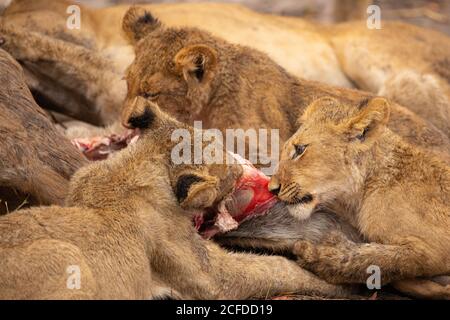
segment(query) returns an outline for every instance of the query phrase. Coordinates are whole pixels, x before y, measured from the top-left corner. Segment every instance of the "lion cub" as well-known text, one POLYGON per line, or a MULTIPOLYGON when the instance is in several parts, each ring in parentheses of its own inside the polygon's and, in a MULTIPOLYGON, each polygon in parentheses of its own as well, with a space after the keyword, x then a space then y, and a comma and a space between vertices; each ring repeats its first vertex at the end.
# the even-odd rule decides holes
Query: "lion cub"
MULTIPOLYGON (((357 244, 332 236, 324 243, 316 244, 306 241, 298 242, 294 250, 298 256, 300 264, 332 283, 365 283, 368 277, 367 268, 372 265, 380 267, 382 284, 398 280, 450 274, 450 169, 443 161, 406 143, 386 127, 389 117, 390 106, 384 98, 374 98, 356 108, 344 105, 332 98, 322 98, 311 104, 300 119, 301 127, 283 147, 279 169, 269 185, 270 190, 290 205, 291 213, 304 220, 320 208, 330 209, 356 227, 369 243, 357 244)), ((446 296, 450 298, 450 287, 446 286, 446 296)))

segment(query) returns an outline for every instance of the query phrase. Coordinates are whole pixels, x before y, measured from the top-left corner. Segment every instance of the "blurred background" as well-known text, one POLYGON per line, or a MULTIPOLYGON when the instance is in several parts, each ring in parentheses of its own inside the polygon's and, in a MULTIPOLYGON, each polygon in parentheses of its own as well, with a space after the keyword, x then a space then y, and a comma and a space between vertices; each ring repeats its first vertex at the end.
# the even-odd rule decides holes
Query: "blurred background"
MULTIPOLYGON (((322 22, 327 24, 355 19, 366 19, 367 15, 366 11, 368 6, 372 4, 378 5, 381 9, 382 19, 393 20, 401 20, 418 25, 435 29, 450 35, 450 0, 229 0, 217 1, 208 2, 222 2, 237 3, 245 5, 255 10, 262 12, 301 17, 322 22)), ((117 4, 134 3, 164 3, 185 2, 206 2, 209 0, 143 0, 139 1, 125 0, 79 0, 79 2, 99 7, 117 4)))

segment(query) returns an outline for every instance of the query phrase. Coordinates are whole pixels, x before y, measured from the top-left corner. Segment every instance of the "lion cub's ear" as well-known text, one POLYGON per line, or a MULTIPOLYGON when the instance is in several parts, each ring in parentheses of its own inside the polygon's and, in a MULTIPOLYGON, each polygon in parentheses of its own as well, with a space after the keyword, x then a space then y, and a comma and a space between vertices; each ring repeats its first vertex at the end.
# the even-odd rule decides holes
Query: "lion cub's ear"
POLYGON ((134 44, 151 32, 162 26, 159 20, 153 17, 151 13, 142 8, 143 7, 132 6, 126 13, 123 19, 122 24, 122 28, 131 44, 135 45, 134 44))
POLYGON ((183 73, 183 76, 188 83, 192 83, 199 84, 204 83, 212 78, 213 73, 217 64, 217 52, 213 48, 203 45, 191 45, 180 50, 174 58, 177 69, 183 73))
POLYGON ((218 179, 215 177, 207 175, 189 174, 184 174, 179 176, 176 182, 175 190, 175 194, 182 208, 187 209, 202 209, 210 207, 213 205, 218 195, 218 179))
POLYGON ((214 77, 217 66, 217 52, 213 48, 203 45, 191 45, 180 50, 176 55, 174 59, 175 65, 177 69, 183 76, 188 86, 188 90, 187 97, 192 101, 191 112, 193 115, 198 114, 209 100, 211 91, 211 84, 214 77))
POLYGON ((363 142, 370 138, 375 137, 388 122, 390 111, 390 106, 388 101, 383 98, 377 97, 368 101, 367 105, 362 107, 362 110, 346 124, 347 129, 346 130, 351 139, 356 139, 363 142))

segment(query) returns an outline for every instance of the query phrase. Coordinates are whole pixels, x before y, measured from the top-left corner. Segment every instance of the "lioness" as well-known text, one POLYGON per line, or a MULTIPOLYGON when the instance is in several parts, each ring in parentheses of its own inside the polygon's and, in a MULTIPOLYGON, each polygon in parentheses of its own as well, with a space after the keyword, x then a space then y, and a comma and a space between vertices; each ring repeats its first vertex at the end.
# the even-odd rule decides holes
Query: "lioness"
MULTIPOLYGON (((371 243, 365 244, 356 244, 338 237, 321 244, 314 244, 308 241, 300 241, 293 251, 298 255, 300 264, 332 283, 365 283, 367 279, 367 268, 372 265, 380 267, 382 283, 389 283, 397 280, 444 275, 450 275, 450 169, 447 164, 434 156, 406 143, 387 127, 390 105, 384 98, 374 98, 356 109, 332 98, 322 98, 311 104, 300 118, 301 127, 286 143, 282 150, 278 173, 273 176, 269 185, 270 190, 289 205, 291 213, 301 219, 306 219, 319 208, 328 208, 355 227, 371 243)), ((440 297, 450 298, 450 283, 439 292, 440 297)))
POLYGON ((199 201, 210 193, 199 193, 203 186, 208 188, 213 181, 219 189, 227 193, 241 172, 238 165, 220 170, 224 174, 211 176, 216 167, 197 169, 194 173, 205 178, 187 183, 190 170, 171 164, 170 156, 173 145, 169 138, 174 128, 187 127, 166 116, 153 104, 147 103, 148 116, 152 119, 149 132, 143 133, 139 141, 110 159, 83 167, 73 177, 67 202, 68 207, 43 207, 14 212, 0 219, 0 299, 137 299, 154 298, 164 294, 180 298, 210 299, 221 298, 242 299, 252 297, 263 297, 286 292, 301 292, 325 295, 345 295, 347 291, 342 287, 328 284, 298 266, 293 262, 281 257, 231 253, 222 249, 211 241, 203 240, 194 229, 192 222, 193 209, 198 210, 199 201), (179 206, 171 185, 172 180, 176 181, 177 196, 184 199, 184 210, 179 206))
MULTIPOLYGON (((448 37, 433 31, 401 23, 383 22, 381 30, 368 30, 365 20, 326 27, 302 19, 260 14, 238 5, 218 3, 182 4, 151 4, 144 7, 152 12, 168 27, 198 27, 224 39, 230 43, 244 45, 260 50, 294 75, 310 80, 316 80, 344 87, 356 87, 389 97, 426 119, 449 136, 450 114, 449 60, 450 42, 448 37)), ((2 17, 4 28, 0 31, 11 44, 6 46, 29 70, 29 84, 38 94, 44 105, 62 110, 90 122, 97 124, 109 123, 116 119, 126 92, 125 84, 120 79, 124 70, 133 60, 134 53, 123 36, 120 28, 122 19, 129 6, 120 6, 98 9, 81 6, 81 29, 67 29, 67 22, 73 21, 67 12, 70 1, 16 0, 7 9, 2 17)), ((269 79, 274 75, 270 72, 265 75, 266 82, 277 83, 278 79, 269 79)), ((319 94, 323 90, 310 83, 310 90, 319 94)))

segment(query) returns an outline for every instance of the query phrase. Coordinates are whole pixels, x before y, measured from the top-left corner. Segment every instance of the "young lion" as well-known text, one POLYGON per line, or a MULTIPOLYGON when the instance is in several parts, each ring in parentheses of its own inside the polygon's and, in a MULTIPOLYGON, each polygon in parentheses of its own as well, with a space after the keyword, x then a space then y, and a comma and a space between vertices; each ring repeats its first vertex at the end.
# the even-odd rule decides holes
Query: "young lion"
MULTIPOLYGON (((110 159, 83 167, 73 177, 68 198, 68 207, 44 207, 19 211, 0 218, 0 299, 141 299, 157 297, 162 294, 169 294, 174 297, 199 299, 263 297, 288 292, 304 292, 325 295, 345 294, 346 290, 339 286, 330 285, 299 267, 293 262, 281 257, 231 253, 222 249, 211 241, 203 240, 192 225, 192 208, 198 209, 199 200, 204 198, 206 193, 200 192, 203 186, 217 185, 217 190, 229 191, 235 180, 242 173, 237 165, 221 171, 224 175, 212 177, 214 167, 194 171, 203 178, 190 183, 196 188, 186 189, 186 178, 190 172, 181 166, 174 166, 170 160, 172 145, 170 138, 172 129, 184 126, 162 114, 155 105, 148 103, 147 107, 151 130, 143 134, 139 141, 110 159), (179 196, 184 199, 182 209, 178 204, 170 182, 175 179, 179 196)), ((214 193, 212 199, 220 194, 214 193)))
MULTIPOLYGON (((363 100, 371 97, 371 94, 354 90, 332 87, 313 82, 295 78, 274 62, 267 55, 250 48, 231 44, 204 31, 193 28, 174 28, 166 27, 143 8, 132 7, 126 14, 123 20, 123 28, 129 39, 134 44, 136 57, 128 69, 126 76, 128 91, 122 115, 123 125, 130 127, 145 127, 145 121, 140 120, 145 110, 136 101, 136 97, 142 97, 158 103, 179 120, 190 123, 194 120, 202 120, 204 128, 215 128, 222 130, 229 128, 279 128, 281 142, 286 141, 296 130, 296 119, 314 99, 325 96, 332 96, 344 103, 356 106, 363 100)), ((436 152, 448 152, 448 137, 431 124, 399 105, 393 104, 389 127, 410 142, 436 152)))
MULTIPOLYGON (((310 105, 301 118, 301 128, 283 147, 278 173, 272 177, 269 187, 279 198, 289 204, 291 213, 304 220, 320 208, 328 208, 357 228, 370 244, 356 244, 334 236, 321 244, 314 244, 308 241, 299 241, 294 250, 300 264, 332 283, 364 283, 367 279, 367 268, 373 264, 381 268, 381 278, 383 283, 418 277, 429 277, 450 274, 450 168, 441 160, 406 143, 386 127, 389 116, 389 104, 384 98, 374 98, 356 109, 331 98, 322 98, 310 105)), ((450 286, 442 288, 441 297, 450 298, 450 286)))

